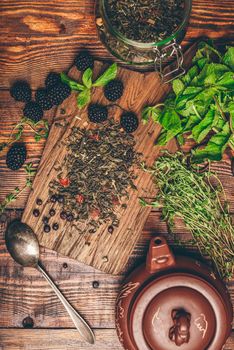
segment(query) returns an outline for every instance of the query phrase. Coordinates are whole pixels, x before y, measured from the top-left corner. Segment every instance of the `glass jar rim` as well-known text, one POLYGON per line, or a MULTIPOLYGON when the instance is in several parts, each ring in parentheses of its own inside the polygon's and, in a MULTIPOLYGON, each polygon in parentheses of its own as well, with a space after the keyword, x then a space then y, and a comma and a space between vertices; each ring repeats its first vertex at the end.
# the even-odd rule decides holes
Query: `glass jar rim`
POLYGON ((169 36, 157 42, 151 42, 147 43, 129 39, 123 35, 123 34, 114 28, 109 19, 106 9, 106 2, 109 0, 101 0, 102 8, 103 11, 100 12, 104 15, 104 19, 110 30, 111 34, 118 38, 118 39, 126 44, 142 49, 146 49, 153 48, 158 46, 162 46, 168 43, 177 37, 183 30, 187 23, 191 12, 192 6, 192 0, 183 0, 188 3, 188 7, 186 9, 184 14, 184 18, 181 24, 174 33, 173 33, 169 36))

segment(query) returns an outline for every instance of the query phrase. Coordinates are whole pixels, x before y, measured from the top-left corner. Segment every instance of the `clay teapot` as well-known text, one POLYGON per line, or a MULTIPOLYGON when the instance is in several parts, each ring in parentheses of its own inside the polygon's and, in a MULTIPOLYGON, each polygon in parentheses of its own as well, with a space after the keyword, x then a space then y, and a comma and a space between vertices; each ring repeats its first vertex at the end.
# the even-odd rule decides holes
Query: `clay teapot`
POLYGON ((183 256, 174 256, 167 244, 165 238, 157 237, 151 240, 146 263, 138 267, 126 280, 117 298, 116 311, 116 327, 119 339, 123 346, 127 350, 221 350, 231 332, 232 324, 232 306, 228 292, 225 286, 218 276, 208 266, 197 260, 183 256))

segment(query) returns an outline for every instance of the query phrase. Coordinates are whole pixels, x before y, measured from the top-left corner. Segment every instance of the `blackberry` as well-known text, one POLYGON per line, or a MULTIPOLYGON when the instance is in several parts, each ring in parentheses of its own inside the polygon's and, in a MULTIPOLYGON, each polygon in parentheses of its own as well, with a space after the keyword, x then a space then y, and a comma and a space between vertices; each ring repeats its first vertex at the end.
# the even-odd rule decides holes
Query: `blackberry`
POLYGON ((41 107, 37 102, 31 101, 27 103, 26 104, 24 108, 23 113, 26 118, 30 119, 35 122, 38 122, 43 116, 43 111, 41 107))
POLYGON ((93 104, 90 104, 88 107, 88 117, 91 122, 96 123, 100 123, 106 121, 108 117, 108 110, 106 106, 101 105, 97 103, 93 104))
POLYGON ((44 227, 44 232, 49 233, 51 229, 50 226, 51 225, 45 224, 44 227))
POLYGON ((57 229, 58 231, 59 227, 58 223, 53 223, 52 228, 52 229, 56 231, 57 229))
POLYGON ((104 94, 107 99, 112 102, 117 100, 122 96, 124 87, 122 81, 118 79, 115 79, 109 82, 109 83, 105 85, 104 90, 104 94))
POLYGON ((54 105, 58 105, 60 104, 70 95, 71 91, 70 87, 66 84, 61 82, 56 85, 53 85, 48 88, 48 96, 54 105))
POLYGON ((16 81, 10 89, 10 93, 13 98, 17 101, 27 102, 31 100, 32 93, 29 84, 25 81, 16 81))
POLYGON ((92 56, 86 51, 81 51, 75 58, 75 59, 74 63, 79 71, 84 71, 88 68, 91 68, 91 70, 94 66, 94 60, 92 56))
POLYGON ((45 82, 46 87, 47 87, 61 83, 61 81, 60 74, 55 72, 50 72, 47 76, 45 82))
POLYGON ((35 98, 36 102, 40 105, 43 110, 48 110, 52 108, 53 106, 53 104, 50 98, 49 98, 47 89, 43 88, 40 88, 36 90, 35 94, 35 98))
POLYGON ((36 217, 38 217, 40 215, 40 211, 38 209, 34 209, 33 211, 33 215, 36 217))
POLYGON ((17 142, 13 144, 8 151, 6 158, 6 164, 9 169, 13 170, 17 170, 21 168, 24 163, 26 159, 27 153, 26 148, 24 143, 21 143, 17 142))
POLYGON ((121 116, 120 120, 120 124, 123 129, 128 133, 132 133, 133 132, 138 128, 139 122, 137 117, 135 113, 131 112, 124 112, 121 116))

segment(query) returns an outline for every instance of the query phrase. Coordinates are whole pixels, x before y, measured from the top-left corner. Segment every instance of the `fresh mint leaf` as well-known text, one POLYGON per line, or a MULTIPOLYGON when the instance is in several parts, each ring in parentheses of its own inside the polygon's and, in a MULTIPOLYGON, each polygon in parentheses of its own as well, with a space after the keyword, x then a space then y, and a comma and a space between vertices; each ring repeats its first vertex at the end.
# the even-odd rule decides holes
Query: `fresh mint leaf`
POLYGON ((177 110, 184 109, 188 101, 189 101, 195 98, 199 93, 203 91, 203 88, 201 87, 189 86, 191 87, 188 87, 184 90, 182 95, 179 95, 176 99, 176 108, 177 110))
POLYGON ((223 63, 230 67, 234 72, 234 47, 229 47, 225 54, 223 58, 223 63))
POLYGON ((215 111, 213 110, 209 110, 209 111, 199 124, 196 125, 192 130, 192 135, 194 139, 197 143, 201 143, 204 139, 209 133, 212 129, 212 126, 215 115, 215 111))
POLYGON ((191 82, 194 78, 194 77, 198 75, 199 71, 197 66, 195 65, 191 67, 188 71, 182 78, 183 83, 185 83, 187 85, 191 83, 191 82))
POLYGON ((148 204, 145 199, 141 198, 139 198, 139 204, 143 207, 147 207, 148 205, 148 204))
POLYGON ((228 71, 230 72, 225 72, 217 82, 216 84, 219 86, 223 86, 234 90, 234 72, 228 71))
POLYGON ((86 87, 69 78, 65 73, 61 73, 60 75, 61 79, 62 82, 67 84, 72 89, 70 90, 79 91, 83 91, 85 88, 86 87))
POLYGON ((159 108, 156 107, 152 109, 151 114, 152 120, 156 123, 162 112, 161 111, 159 108))
POLYGON ((82 77, 82 81, 85 86, 89 89, 91 88, 92 84, 92 75, 93 73, 91 68, 87 68, 83 74, 82 77))
POLYGON ((181 131, 174 129, 176 130, 164 130, 159 136, 156 141, 156 144, 160 146, 164 146, 180 132, 181 131))
POLYGON ((181 129, 181 120, 179 116, 175 110, 171 108, 167 108, 169 109, 165 109, 163 113, 160 115, 159 120, 160 124, 167 130, 171 130, 179 132, 181 129))
POLYGON ((216 63, 207 63, 203 68, 199 74, 193 79, 193 85, 198 86, 207 86, 215 84, 216 81, 228 70, 227 66, 222 64, 216 63))
POLYGON ((223 153, 228 145, 229 139, 231 136, 230 128, 228 122, 224 125, 224 126, 223 130, 219 133, 216 134, 212 136, 205 147, 201 149, 202 148, 197 148, 193 153, 193 161, 197 163, 200 163, 207 159, 209 159, 215 161, 220 161, 222 158, 223 153))
POLYGON ((191 129, 201 121, 201 117, 200 119, 196 114, 191 114, 186 120, 184 123, 183 130, 183 132, 187 132, 192 130, 191 129))
POLYGON ((79 109, 83 108, 84 107, 89 103, 91 98, 91 94, 90 89, 86 89, 81 92, 80 93, 77 98, 77 105, 79 109))
POLYGON ((230 114, 229 121, 230 127, 232 132, 234 133, 234 101, 231 101, 229 104, 229 116, 230 114))
POLYGON ((116 78, 117 74, 117 65, 118 64, 114 63, 98 78, 97 79, 93 84, 94 87, 103 86, 105 86, 107 83, 116 78))
POLYGON ((153 107, 149 106, 145 106, 147 107, 143 108, 142 112, 141 117, 143 124, 147 124, 151 116, 153 107))
POLYGON ((163 130, 157 138, 155 142, 156 145, 161 146, 165 146, 167 143, 167 131, 165 130, 163 130))
POLYGON ((179 79, 175 79, 172 83, 172 87, 175 94, 178 95, 182 93, 185 87, 183 82, 179 79))
POLYGON ((199 69, 202 70, 204 66, 208 63, 208 61, 206 57, 204 57, 200 58, 199 60, 197 60, 196 64, 199 69))
POLYGON ((161 110, 156 106, 148 106, 144 108, 142 112, 142 120, 143 124, 146 124, 149 120, 151 117, 154 122, 157 122, 159 116, 161 112, 161 110))
POLYGON ((182 134, 180 134, 176 136, 177 142, 178 142, 180 146, 184 145, 185 141, 185 139, 182 134))

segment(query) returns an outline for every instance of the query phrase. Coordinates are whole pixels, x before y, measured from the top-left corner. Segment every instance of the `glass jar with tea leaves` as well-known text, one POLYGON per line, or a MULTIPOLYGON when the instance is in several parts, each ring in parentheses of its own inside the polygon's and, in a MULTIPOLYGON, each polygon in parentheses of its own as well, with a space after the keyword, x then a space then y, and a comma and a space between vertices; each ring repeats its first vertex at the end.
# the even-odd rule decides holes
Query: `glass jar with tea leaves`
POLYGON ((124 63, 128 64, 135 68, 140 68, 142 69, 155 67, 165 82, 167 82, 184 73, 183 66, 183 55, 181 50, 180 43, 184 37, 192 6, 192 0, 99 0, 96 4, 96 25, 101 40, 110 52, 124 63), (172 71, 163 74, 163 64, 175 58, 175 64, 172 71))

